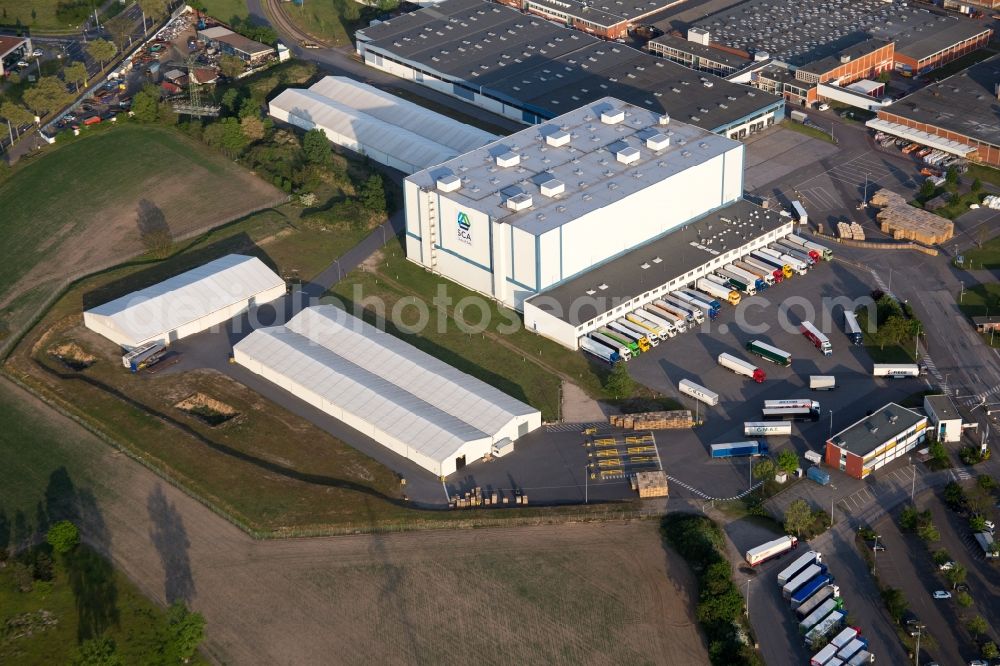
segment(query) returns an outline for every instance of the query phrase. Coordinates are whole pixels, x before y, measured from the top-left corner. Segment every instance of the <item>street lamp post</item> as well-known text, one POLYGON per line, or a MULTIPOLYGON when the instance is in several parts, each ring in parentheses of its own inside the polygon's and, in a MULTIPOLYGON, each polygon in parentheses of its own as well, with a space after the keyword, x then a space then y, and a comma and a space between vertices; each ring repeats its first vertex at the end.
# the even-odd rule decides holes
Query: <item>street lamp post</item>
POLYGON ((878 541, 879 535, 876 534, 874 538, 873 553, 873 561, 872 574, 875 575, 876 573, 877 563, 878 541))
POLYGON ((916 666, 919 666, 920 652, 920 642, 922 631, 925 627, 919 624, 916 627, 917 633, 916 640, 916 644, 914 658, 914 662, 916 666))
POLYGON ((910 457, 911 470, 912 474, 911 481, 911 505, 914 499, 915 483, 915 479, 916 475, 915 468, 912 457, 910 457))
POLYGON ((960 298, 959 300, 961 305, 964 295, 964 281, 960 281, 960 289, 961 289, 960 294, 960 298))
POLYGON ((749 594, 750 584, 753 579, 747 579, 746 584, 746 603, 745 614, 748 619, 749 617, 749 594))
POLYGON ((832 436, 832 432, 833 424, 832 420, 833 418, 833 411, 831 408, 829 411, 830 420, 829 418, 829 435, 832 436))
POLYGON ((585 465, 585 504, 589 504, 589 465, 585 465))

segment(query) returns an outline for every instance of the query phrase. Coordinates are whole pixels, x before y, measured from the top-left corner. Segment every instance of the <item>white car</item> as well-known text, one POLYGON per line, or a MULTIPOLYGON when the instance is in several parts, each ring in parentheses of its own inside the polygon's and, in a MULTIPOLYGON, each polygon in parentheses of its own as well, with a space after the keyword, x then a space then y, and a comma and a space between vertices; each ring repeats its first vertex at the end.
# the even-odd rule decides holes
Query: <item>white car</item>
POLYGON ((35 48, 32 53, 32 57, 40 57, 44 55, 44 51, 39 48, 35 48))
POLYGON ((956 563, 953 561, 949 561, 939 565, 939 570, 944 571, 948 571, 954 569, 956 563))
POLYGON ((991 532, 995 530, 995 524, 994 522, 989 520, 985 520, 984 523, 985 527, 991 532))
POLYGON ((818 105, 817 109, 820 111, 826 111, 830 109, 830 107, 828 103, 823 102, 818 105))
POLYGON ((23 60, 16 62, 16 66, 19 68, 26 68, 30 66, 28 62, 23 60))
POLYGON ((950 599, 952 596, 950 592, 943 590, 938 590, 933 593, 933 598, 939 600, 946 599, 950 599))

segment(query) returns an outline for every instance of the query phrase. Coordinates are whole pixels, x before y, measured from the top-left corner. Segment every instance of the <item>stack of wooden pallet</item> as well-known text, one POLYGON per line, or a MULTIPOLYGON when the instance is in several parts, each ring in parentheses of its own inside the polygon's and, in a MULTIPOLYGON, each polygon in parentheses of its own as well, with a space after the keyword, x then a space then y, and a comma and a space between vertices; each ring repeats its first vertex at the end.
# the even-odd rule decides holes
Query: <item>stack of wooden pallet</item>
POLYGON ((637 472, 632 482, 633 489, 637 490, 640 498, 645 498, 664 497, 668 496, 668 484, 666 474, 662 471, 646 471, 642 472, 637 472))
POLYGON ((672 410, 670 411, 661 411, 619 415, 610 415, 609 420, 611 425, 621 428, 639 430, 677 429, 694 427, 693 416, 691 410, 672 410))
POLYGON ((883 232, 892 234, 896 240, 911 240, 930 245, 945 242, 954 236, 954 225, 950 220, 913 206, 909 205, 905 198, 894 192, 882 189, 872 197, 872 203, 882 208, 877 215, 883 232))
POLYGON ((845 239, 861 240, 865 240, 865 233, 863 227, 856 222, 839 221, 837 224, 837 228, 838 236, 845 239))

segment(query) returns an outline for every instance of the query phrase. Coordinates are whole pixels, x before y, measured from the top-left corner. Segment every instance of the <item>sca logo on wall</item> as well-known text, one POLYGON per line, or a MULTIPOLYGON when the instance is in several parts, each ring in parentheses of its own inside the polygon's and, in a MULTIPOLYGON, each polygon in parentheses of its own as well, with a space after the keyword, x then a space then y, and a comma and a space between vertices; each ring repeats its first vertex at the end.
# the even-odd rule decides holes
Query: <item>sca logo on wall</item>
POLYGON ((471 224, 469 216, 464 212, 458 212, 457 217, 457 223, 458 227, 457 231, 458 239, 462 242, 471 245, 472 243, 472 237, 470 232, 471 224))

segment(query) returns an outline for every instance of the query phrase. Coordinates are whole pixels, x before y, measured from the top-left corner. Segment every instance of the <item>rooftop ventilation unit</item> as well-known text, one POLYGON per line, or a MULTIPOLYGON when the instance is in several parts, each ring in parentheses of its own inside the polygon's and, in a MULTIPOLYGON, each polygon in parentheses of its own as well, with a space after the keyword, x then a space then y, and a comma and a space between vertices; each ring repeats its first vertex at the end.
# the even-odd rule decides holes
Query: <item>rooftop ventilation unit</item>
POLYGON ((670 118, 669 114, 663 114, 658 117, 658 124, 661 125, 665 125, 669 124, 670 120, 670 118))
POLYGON ((510 151, 508 151, 496 157, 496 165, 505 168, 516 166, 520 164, 520 155, 510 151))
POLYGON ((561 181, 554 179, 541 183, 540 188, 541 194, 548 197, 554 197, 565 192, 565 184, 561 181))
POLYGON ((623 122, 625 118, 624 110, 618 109, 610 109, 612 110, 605 111, 601 113, 601 122, 605 124, 612 125, 623 122))
POLYGON ((546 143, 551 146, 558 147, 569 144, 570 140, 570 134, 564 131, 560 131, 547 135, 545 138, 546 143))
POLYGON ((845 64, 850 62, 852 57, 848 54, 843 54, 839 57, 840 62, 845 64))
POLYGON ((461 187, 461 179, 457 176, 453 174, 449 174, 441 177, 436 180, 437 189, 443 192, 453 192, 457 190, 461 187))
POLYGON ((865 424, 865 426, 869 432, 874 433, 873 434, 878 432, 878 428, 875 424, 870 421, 865 421, 864 426, 865 424))
POLYGON ((631 147, 627 147, 617 152, 616 157, 619 162, 627 165, 636 162, 640 157, 640 152, 637 148, 631 147))
POLYGON ((670 145, 670 141, 669 137, 662 134, 657 133, 646 139, 646 146, 650 149, 656 151, 664 150, 670 145))
POLYGON ((508 208, 514 211, 521 211, 530 208, 533 202, 530 194, 525 193, 521 193, 510 197, 505 201, 507 208, 508 208))

